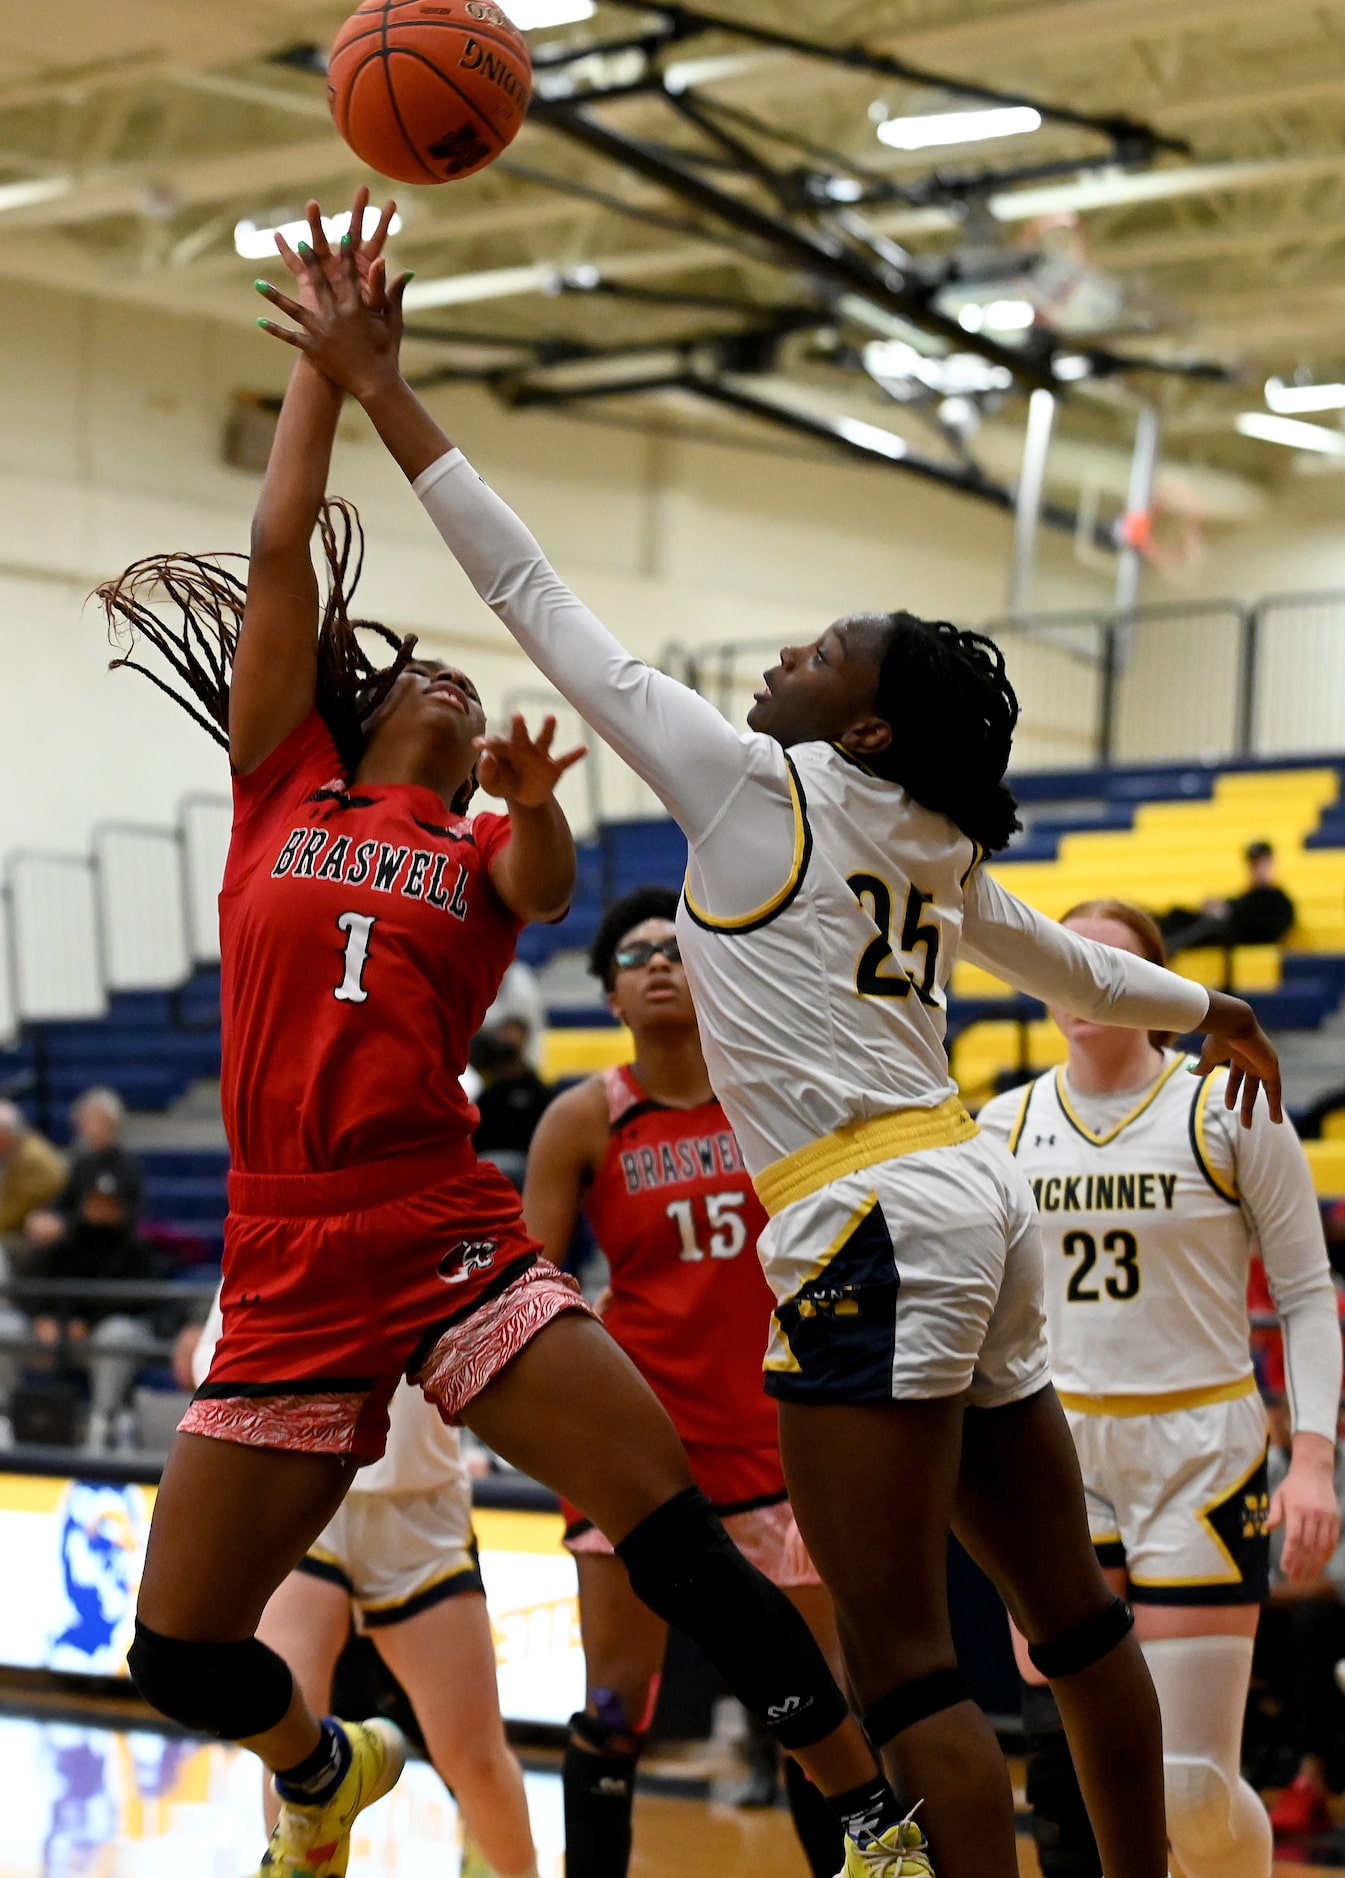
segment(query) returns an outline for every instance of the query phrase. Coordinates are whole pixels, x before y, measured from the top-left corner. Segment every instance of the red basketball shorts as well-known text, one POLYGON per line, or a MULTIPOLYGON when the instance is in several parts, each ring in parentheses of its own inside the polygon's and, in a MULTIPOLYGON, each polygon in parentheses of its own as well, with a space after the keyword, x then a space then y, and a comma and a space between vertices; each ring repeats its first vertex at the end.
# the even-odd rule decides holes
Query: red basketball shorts
POLYGON ((362 1462, 380 1458, 387 1438, 387 1400, 402 1375, 420 1383, 446 1420, 457 1420, 469 1402, 546 1323, 565 1310, 586 1308, 576 1286, 545 1259, 524 1227, 517 1193, 491 1164, 477 1162, 466 1143, 433 1154, 407 1156, 333 1173, 285 1176, 231 1174, 222 1295, 223 1331, 206 1378, 180 1425, 181 1431, 257 1446, 351 1455, 362 1462))

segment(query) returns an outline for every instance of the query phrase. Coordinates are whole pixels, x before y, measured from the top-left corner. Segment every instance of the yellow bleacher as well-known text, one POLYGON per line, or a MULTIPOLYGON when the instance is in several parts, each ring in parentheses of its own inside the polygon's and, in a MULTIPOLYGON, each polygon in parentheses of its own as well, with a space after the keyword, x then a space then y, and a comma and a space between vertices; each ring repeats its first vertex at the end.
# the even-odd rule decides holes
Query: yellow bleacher
MULTIPOLYGON (((1002 885, 1055 919, 1082 899, 1123 898, 1155 911, 1240 893, 1246 885, 1245 848, 1255 840, 1268 840, 1276 850, 1279 879, 1296 904, 1299 920, 1287 943, 1294 951, 1345 952, 1345 852, 1333 849, 1309 850, 1303 844, 1340 793, 1335 769, 1310 769, 1219 774, 1209 800, 1153 803, 1138 805, 1132 829, 1064 834, 1056 861, 1011 863, 991 869, 1002 885)), ((1013 1022, 989 1019, 963 1032, 953 1047, 951 1067, 970 1107, 976 1108, 994 1092, 1002 1072, 1022 1067, 1038 1072, 1064 1060, 1063 1040, 1047 1020, 1027 1025, 1025 1065, 1022 1028, 1013 1022)), ((1197 949, 1177 955, 1173 968, 1198 982, 1243 992, 1275 990, 1281 983, 1282 952, 1279 946, 1197 949)), ((1308 1144, 1319 1193, 1345 1193, 1345 1123, 1345 1117, 1324 1142, 1308 1144)), ((951 987, 956 996, 985 999, 1009 995, 1008 987, 968 962, 957 963, 951 987)))
POLYGON ((553 1082, 589 1075, 630 1061, 634 1054, 634 1042, 625 1026, 598 1028, 548 1029, 542 1033, 540 1074, 545 1082, 553 1082))
POLYGON ((1057 861, 1011 864, 992 870, 1015 893, 1055 918, 1081 899, 1119 896, 1160 911, 1175 904, 1198 905, 1207 898, 1234 895, 1245 888, 1244 848, 1262 838, 1275 847, 1280 878, 1298 908, 1300 922, 1291 943, 1306 950, 1345 951, 1345 855, 1336 850, 1306 850, 1302 844, 1340 792, 1337 773, 1329 768, 1219 775, 1209 801, 1149 803, 1138 806, 1133 828, 1063 835, 1057 861))

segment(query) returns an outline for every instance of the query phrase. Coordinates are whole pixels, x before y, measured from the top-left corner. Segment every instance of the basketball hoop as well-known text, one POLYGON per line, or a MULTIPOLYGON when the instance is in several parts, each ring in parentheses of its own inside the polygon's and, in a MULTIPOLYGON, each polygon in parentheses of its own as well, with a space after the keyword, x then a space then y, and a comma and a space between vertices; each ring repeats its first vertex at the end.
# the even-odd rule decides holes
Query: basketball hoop
POLYGON ((1166 574, 1199 564, 1204 548, 1204 511, 1196 492, 1188 483, 1165 477, 1163 486, 1147 509, 1125 513, 1117 522, 1118 545, 1138 553, 1148 564, 1166 574))

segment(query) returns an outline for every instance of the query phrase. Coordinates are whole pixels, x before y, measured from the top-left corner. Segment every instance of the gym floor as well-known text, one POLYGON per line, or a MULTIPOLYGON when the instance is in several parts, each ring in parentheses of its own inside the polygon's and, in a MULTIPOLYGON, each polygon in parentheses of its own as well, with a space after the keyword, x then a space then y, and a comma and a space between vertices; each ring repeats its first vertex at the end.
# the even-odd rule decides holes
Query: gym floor
MULTIPOLYGON (((59 1878, 73 1871, 97 1872, 99 1878, 151 1878, 186 1869, 196 1878, 237 1878, 256 1867, 262 1851, 257 1764, 239 1750, 190 1742, 143 1730, 14 1711, 0 1715, 0 1766, 3 1770, 5 1829, 0 1842, 0 1878, 59 1878)), ((741 1810, 696 1797, 653 1792, 639 1796, 632 1878, 672 1878, 681 1873, 733 1874, 733 1878, 779 1878, 804 1871, 784 1809, 741 1810)), ((395 1794, 359 1822, 349 1878, 387 1878, 456 1871, 460 1845, 456 1811, 438 1780, 423 1763, 411 1762, 395 1794)), ((529 1767, 527 1786, 542 1878, 563 1878, 562 1798, 556 1773, 541 1761, 529 1767)), ((1286 1848, 1276 1878, 1306 1878, 1345 1868, 1345 1831, 1336 1840, 1286 1848)), ((1019 1849, 1023 1878, 1035 1878, 1039 1867, 1026 1839, 1019 1849)))

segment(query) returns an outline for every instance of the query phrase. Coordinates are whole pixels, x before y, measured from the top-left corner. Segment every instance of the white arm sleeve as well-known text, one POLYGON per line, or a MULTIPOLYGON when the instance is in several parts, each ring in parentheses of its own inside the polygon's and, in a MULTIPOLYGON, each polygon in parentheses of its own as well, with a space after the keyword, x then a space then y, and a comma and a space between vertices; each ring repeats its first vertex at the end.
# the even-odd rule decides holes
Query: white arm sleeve
MULTIPOLYGON (((1219 1108, 1219 1134, 1231 1162, 1244 1210, 1256 1239, 1284 1331, 1287 1387, 1293 1428, 1335 1440, 1342 1382, 1342 1340, 1336 1300, 1310 1168, 1292 1124, 1273 1124, 1259 1103, 1250 1129, 1242 1129, 1227 1111, 1219 1108)), ((1216 1114, 1214 1096, 1206 1113, 1216 1114)))
MULTIPOLYGON (((543 674, 654 791, 695 846, 715 823, 748 774, 761 769, 751 761, 752 738, 740 737, 706 699, 630 654, 558 577, 527 528, 454 449, 423 471, 413 486, 436 527, 476 589, 543 674)), ((781 765, 781 860, 772 870, 778 879, 787 871, 792 850, 792 819, 781 765)))
POLYGON ((1085 939, 1024 904, 978 867, 966 888, 961 954, 1020 990, 1081 1017, 1126 1027, 1187 1032, 1199 1028, 1209 1009, 1206 989, 1128 952, 1085 939))

